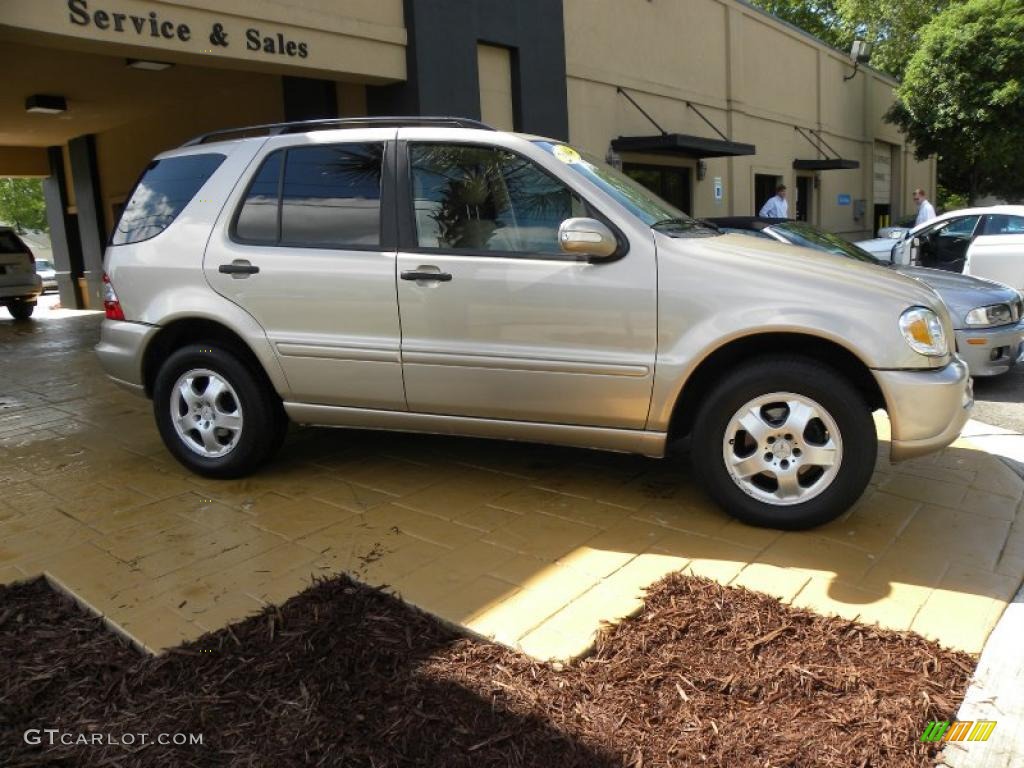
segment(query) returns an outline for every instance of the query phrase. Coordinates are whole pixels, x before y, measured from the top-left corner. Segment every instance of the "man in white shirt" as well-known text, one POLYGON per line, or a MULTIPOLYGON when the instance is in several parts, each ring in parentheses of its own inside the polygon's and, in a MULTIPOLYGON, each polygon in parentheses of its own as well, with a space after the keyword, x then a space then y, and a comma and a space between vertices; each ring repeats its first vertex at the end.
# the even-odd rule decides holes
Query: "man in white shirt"
POLYGON ((762 207, 758 215, 763 218, 788 218, 788 203, 786 199, 787 187, 783 184, 779 184, 776 191, 776 195, 769 199, 762 207))
POLYGON ((918 214, 915 223, 915 227, 925 223, 937 217, 934 207, 927 199, 923 189, 917 188, 913 195, 914 202, 918 205, 918 214))

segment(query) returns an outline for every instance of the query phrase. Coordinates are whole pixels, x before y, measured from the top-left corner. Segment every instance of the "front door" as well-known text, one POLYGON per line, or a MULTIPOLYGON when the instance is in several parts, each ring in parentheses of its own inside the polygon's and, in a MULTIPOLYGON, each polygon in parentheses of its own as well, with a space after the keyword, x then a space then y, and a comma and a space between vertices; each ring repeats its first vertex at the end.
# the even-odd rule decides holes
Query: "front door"
POLYGON ((234 217, 209 244, 204 261, 205 275, 214 289, 246 310, 261 324, 278 354, 295 402, 405 410, 399 352, 400 338, 395 281, 395 251, 382 242, 382 188, 385 142, 358 140, 357 130, 345 131, 346 142, 326 143, 324 134, 294 137, 294 142, 253 161, 258 167, 234 213, 234 217))
POLYGON ((962 273, 969 248, 977 230, 980 217, 976 215, 967 215, 944 220, 917 234, 915 238, 919 243, 919 253, 918 264, 921 266, 962 273))
POLYGON ((656 345, 656 267, 652 241, 632 243, 623 258, 597 264, 561 253, 557 237, 559 224, 568 217, 598 215, 571 189, 525 156, 498 147, 456 143, 412 142, 399 152, 407 152, 406 192, 400 193, 406 219, 398 256, 398 291, 402 330, 403 372, 410 411, 509 420, 640 429, 645 425, 650 400, 656 345))

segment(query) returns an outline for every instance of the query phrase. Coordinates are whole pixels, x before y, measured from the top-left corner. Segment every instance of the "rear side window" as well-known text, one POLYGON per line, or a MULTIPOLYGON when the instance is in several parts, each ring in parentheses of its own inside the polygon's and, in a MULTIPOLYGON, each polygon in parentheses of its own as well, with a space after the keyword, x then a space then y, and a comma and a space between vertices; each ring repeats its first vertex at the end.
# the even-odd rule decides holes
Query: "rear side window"
POLYGON ((349 144, 297 147, 276 151, 267 156, 251 183, 235 220, 234 235, 237 240, 248 243, 304 247, 339 248, 379 248, 381 220, 381 180, 384 143, 354 143, 349 144))
POLYGON ((226 157, 222 154, 208 153, 162 159, 151 162, 133 192, 121 215, 111 239, 111 245, 125 245, 153 238, 168 227, 216 170, 226 157))
POLYGON ((0 231, 0 253, 9 254, 26 253, 28 250, 18 237, 12 231, 0 231))
POLYGON ((1002 214, 991 214, 986 216, 984 235, 1019 235, 1024 234, 1024 217, 1002 214))

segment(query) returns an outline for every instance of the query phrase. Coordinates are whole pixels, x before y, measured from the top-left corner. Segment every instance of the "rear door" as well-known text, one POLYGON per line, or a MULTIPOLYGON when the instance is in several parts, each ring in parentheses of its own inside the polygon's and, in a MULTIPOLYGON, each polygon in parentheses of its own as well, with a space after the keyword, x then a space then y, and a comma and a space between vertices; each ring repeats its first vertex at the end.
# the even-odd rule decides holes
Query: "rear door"
POLYGON ((418 131, 402 129, 399 149, 400 215, 405 217, 398 257, 398 291, 402 325, 403 370, 410 411, 520 421, 642 429, 650 403, 656 347, 657 280, 653 241, 631 242, 623 258, 598 264, 561 253, 557 238, 560 222, 572 216, 599 216, 572 188, 527 156, 503 147, 452 141, 415 140, 418 131))
POLYGON ((966 273, 1004 283, 1020 290, 1024 290, 1024 216, 1009 214, 986 214, 983 219, 979 232, 968 252, 966 273))
POLYGON ((264 147, 251 166, 256 168, 219 232, 207 248, 203 268, 214 289, 249 312, 262 325, 279 356, 295 402, 405 410, 400 359, 400 340, 396 294, 392 183, 389 177, 394 131, 352 129, 291 136, 264 147))
POLYGON ((27 295, 35 292, 34 275, 35 271, 33 258, 29 250, 15 233, 9 229, 0 229, 0 296, 16 296, 27 295))

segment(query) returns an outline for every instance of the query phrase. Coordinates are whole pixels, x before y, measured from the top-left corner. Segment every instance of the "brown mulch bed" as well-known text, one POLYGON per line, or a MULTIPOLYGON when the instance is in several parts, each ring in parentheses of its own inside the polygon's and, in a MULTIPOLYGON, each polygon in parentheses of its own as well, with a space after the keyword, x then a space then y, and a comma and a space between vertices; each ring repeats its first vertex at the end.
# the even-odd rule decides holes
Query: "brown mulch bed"
POLYGON ((926 766, 936 750, 918 739, 929 719, 952 719, 975 663, 969 655, 947 651, 912 634, 885 631, 789 609, 772 598, 690 577, 672 576, 652 589, 642 613, 605 632, 591 658, 560 669, 534 662, 501 646, 466 638, 390 596, 342 578, 320 583, 283 605, 156 658, 142 656, 40 580, 0 588, 0 766, 395 766, 636 766, 926 766), (27 746, 21 736, 29 728, 53 728, 69 734, 202 733, 202 746, 27 746))

